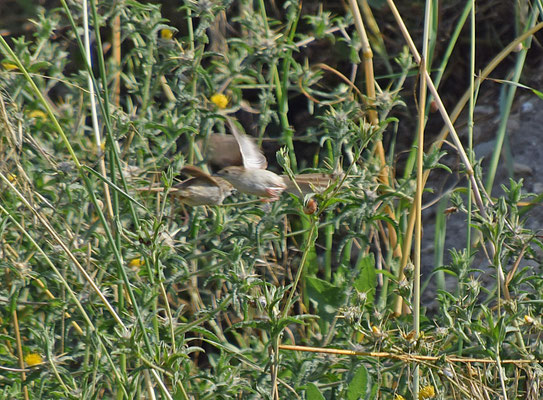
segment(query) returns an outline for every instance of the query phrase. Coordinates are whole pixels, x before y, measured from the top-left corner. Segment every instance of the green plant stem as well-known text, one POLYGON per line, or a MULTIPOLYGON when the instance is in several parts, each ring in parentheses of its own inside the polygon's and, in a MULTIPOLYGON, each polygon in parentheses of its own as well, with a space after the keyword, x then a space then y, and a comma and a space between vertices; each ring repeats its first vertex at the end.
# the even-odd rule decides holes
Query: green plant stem
POLYGON ((311 224, 298 270, 293 283, 288 297, 283 309, 282 318, 286 318, 290 309, 295 292, 303 272, 306 261, 309 254, 314 245, 316 238, 317 226, 317 222, 314 217, 311 220, 311 224))
POLYGON ((279 357, 279 347, 280 335, 276 335, 273 339, 272 343, 272 355, 273 355, 271 371, 271 396, 273 400, 279 400, 278 385, 277 383, 278 379, 279 357))
MULTIPOLYGON (((466 4, 456 24, 455 29, 450 38, 446 49, 443 55, 441 63, 437 69, 437 72, 434 78, 436 88, 439 88, 440 83, 458 39, 472 8, 472 4, 471 0, 466 2, 466 4)), ((414 148, 409 155, 404 172, 404 178, 411 176, 416 160, 416 149, 414 148)), ((433 99, 433 95, 430 94, 427 105, 425 114, 427 118, 430 111, 430 104, 433 99)), ((429 47, 433 49, 433 45, 429 47)), ((414 144, 416 147, 417 143, 414 144)))
MULTIPOLYGON (((423 72, 425 75, 426 85, 434 97, 438 109, 450 133, 462 162, 464 164, 466 174, 473 183, 473 194, 482 216, 486 218, 486 212, 478 185, 474 175, 473 169, 462 144, 442 101, 432 80, 426 68, 423 72)), ((394 0, 386 0, 406 41, 411 52, 415 59, 416 63, 420 65, 422 60, 420 55, 393 1, 394 0)))
MULTIPOLYGON (((283 76, 280 77, 276 61, 271 66, 271 78, 274 86, 279 109, 278 111, 283 133, 282 138, 288 150, 291 167, 294 172, 298 171, 297 166, 297 162, 294 150, 293 139, 293 132, 288 120, 288 98, 287 94, 288 84, 288 72, 292 55, 292 50, 288 50, 284 56, 283 67, 283 76)), ((267 19, 267 15, 264 0, 259 0, 259 7, 267 38, 271 38, 271 33, 267 19)), ((291 29, 289 33, 289 38, 293 38, 295 33, 298 17, 291 23, 291 29)))
MULTIPOLYGON (((509 86, 505 100, 501 109, 501 118, 497 133, 496 141, 489 168, 485 187, 489 195, 491 194, 493 185, 499 162, 507 130, 507 124, 515 96, 517 86, 513 84, 509 86)), ((511 81, 517 84, 520 80, 528 50, 532 40, 531 36, 527 38, 522 50, 518 53, 513 76, 511 81)), ((533 28, 539 15, 539 9, 534 8, 529 21, 527 25, 526 30, 533 28)))
POLYGON ((67 387, 59 373, 55 363, 53 360, 52 354, 50 354, 50 357, 48 357, 49 364, 52 371, 57 381, 64 391, 66 396, 68 397, 72 394, 76 392, 74 389, 71 389, 67 387))
MULTIPOLYGON (((413 327, 417 340, 420 336, 420 315, 421 311, 420 307, 421 295, 420 285, 421 281, 421 251, 422 229, 422 220, 421 216, 422 208, 422 196, 424 188, 423 170, 424 166, 424 142, 425 112, 427 92, 427 70, 429 39, 432 8, 432 0, 426 0, 423 42, 422 58, 419 64, 420 71, 419 94, 418 134, 417 139, 418 144, 417 151, 416 191, 414 204, 416 215, 414 251, 413 305, 413 327)), ((413 394, 416 399, 419 395, 419 367, 417 363, 414 368, 413 381, 413 394)))
MULTIPOLYGON (((434 241, 434 268, 438 268, 443 265, 444 257, 446 233, 447 231, 447 217, 445 211, 449 201, 450 196, 447 194, 439 201, 436 212, 436 217, 434 241)), ((436 281, 436 286, 438 290, 445 290, 445 278, 443 270, 435 271, 436 281)))
MULTIPOLYGON (((170 331, 170 336, 172 349, 172 353, 176 353, 177 349, 176 350, 175 331, 173 318, 166 290, 163 283, 163 273, 159 273, 159 286, 162 297, 164 300, 164 305, 168 319, 169 323, 170 331)), ((159 235, 158 228, 161 224, 162 218, 165 213, 166 201, 168 195, 168 191, 166 191, 163 202, 162 202, 157 225, 157 230, 154 235, 159 235)), ((170 185, 172 176, 170 169, 168 172, 169 181, 168 185, 170 185)), ((166 187, 169 191, 170 186, 166 187)))
POLYGON ((205 322, 209 320, 213 317, 220 312, 225 310, 227 306, 231 303, 232 299, 232 294, 228 294, 217 307, 214 308, 213 311, 185 325, 177 330, 177 335, 180 335, 205 322))
MULTIPOLYGON (((107 82, 108 82, 103 55, 102 41, 101 41, 99 20, 96 5, 96 0, 91 0, 91 9, 94 23, 95 41, 97 49, 99 71, 102 84, 103 96, 99 96, 103 101, 103 106, 106 112, 103 116, 109 120, 110 116, 109 92, 107 82)), ((100 153, 100 167, 103 175, 106 176, 106 170, 104 157, 102 153, 101 140, 98 124, 95 95, 93 90, 90 91, 93 120, 93 124, 97 141, 97 148, 100 153)), ((112 200, 107 184, 104 184, 104 196, 109 215, 112 220, 119 215, 119 200, 117 191, 113 191, 112 200)), ((123 287, 120 282, 117 286, 117 307, 120 314, 124 314, 124 297, 122 294, 123 287)), ((126 353, 121 351, 119 355, 119 362, 122 374, 126 375, 127 364, 126 357, 126 353)), ((112 183, 116 186, 116 172, 113 163, 110 163, 110 174, 112 183)), ((86 34, 85 38, 87 42, 85 47, 87 58, 87 64, 91 66, 91 60, 90 49, 88 43, 88 37, 86 34)), ((119 231, 115 228, 117 248, 121 248, 121 239, 119 231)), ((89 74, 89 83, 90 90, 94 88, 91 75, 89 74)), ((111 156, 114 151, 112 146, 109 147, 110 158, 115 158, 111 156)), ((84 8, 86 9, 87 5, 85 0, 84 8)))
MULTIPOLYGON (((292 57, 292 49, 289 48, 286 52, 283 58, 282 85, 280 93, 277 93, 279 102, 279 111, 284 133, 284 139, 289 150, 289 155, 291 166, 295 172, 298 172, 297 161, 293 143, 294 132, 290 126, 288 119, 288 97, 289 73, 292 57)), ((296 18, 290 23, 291 25, 289 31, 289 43, 293 43, 297 26, 301 13, 301 6, 300 6, 296 15, 296 18)))
POLYGON ((154 45, 153 41, 149 41, 146 45, 147 48, 146 67, 144 70, 144 82, 142 92, 143 92, 142 105, 142 109, 145 110, 148 108, 150 99, 150 93, 151 81, 153 77, 153 63, 154 45))
MULTIPOLYGON (((117 141, 115 139, 109 117, 109 112, 104 101, 101 96, 97 96, 98 103, 100 107, 105 125, 107 135, 107 139, 112 149, 113 162, 121 180, 122 186, 125 192, 129 192, 127 183, 123 173, 119 155, 120 153, 117 141)), ((49 113, 50 107, 36 87, 35 92, 39 99, 44 105, 48 112, 49 117, 53 120, 54 127, 61 137, 66 146, 71 149, 71 146, 52 111, 49 113)), ((77 33, 77 27, 68 7, 65 0, 60 1, 70 22, 73 31, 77 33)), ((91 67, 84 58, 84 65, 93 82, 96 92, 99 93, 99 87, 91 67)), ((129 200, 128 205, 136 231, 140 226, 139 221, 133 205, 129 200)), ((83 44, 79 36, 76 33, 76 38, 81 54, 85 53, 83 44)), ((81 166, 72 150, 70 154, 80 173, 81 166)), ((150 269, 148 269, 150 282, 154 284, 154 279, 150 269)), ((30 86, 34 89, 35 85, 29 75, 26 80, 32 81, 30 86)), ((98 209, 102 209, 95 204, 98 209)), ((104 229, 108 229, 106 226, 104 229)))
POLYGON ((496 368, 498 369, 498 373, 500 381, 500 385, 502 390, 503 400, 507 400, 508 399, 506 386, 505 385, 506 378, 504 374, 504 369, 502 366, 500 355, 500 344, 496 342, 496 368))
MULTIPOLYGON (((313 249, 316 238, 317 226, 317 221, 315 218, 311 218, 310 223, 311 225, 307 237, 303 254, 300 262, 299 267, 283 310, 281 317, 282 319, 287 318, 298 284, 303 273, 307 258, 312 248, 313 249)), ((272 399, 278 399, 277 376, 279 365, 279 343, 280 337, 279 333, 273 338, 272 345, 273 349, 272 352, 274 357, 273 361, 272 374, 272 399)))
MULTIPOLYGON (((96 98, 92 78, 88 75, 87 82, 89 90, 90 108, 92 120, 92 124, 96 147, 99 158, 100 169, 103 175, 106 176, 106 171, 105 162, 102 150, 102 141, 99 128, 97 107, 96 106, 96 98)), ((86 62, 91 66, 90 34, 89 32, 88 13, 88 8, 87 1, 83 0, 83 7, 84 42, 86 62)), ((105 183, 103 186, 106 205, 110 219, 113 219, 114 212, 112 208, 109 190, 108 186, 105 183)), ((100 42, 99 32, 97 36, 97 41, 100 42)))
MULTIPOLYGON (((474 79, 475 75, 475 33, 476 21, 474 0, 470 0, 470 12, 471 21, 470 30, 470 73, 468 123, 468 142, 470 161, 473 162, 473 129, 474 125, 473 118, 475 99, 474 100, 475 83, 474 79)), ((472 201, 472 182, 468 180, 467 207, 466 240, 466 249, 468 256, 471 254, 471 237, 472 201)), ((458 341, 457 349, 456 353, 462 356, 464 341, 461 336, 458 341)), ((457 293, 460 293, 460 287, 457 286, 457 293)))
MULTIPOLYGON (((288 120, 288 99, 286 91, 283 86, 287 86, 281 84, 281 79, 278 72, 277 66, 275 63, 272 67, 273 80, 276 92, 276 95, 279 107, 279 116, 283 132, 282 138, 287 147, 290 160, 291 167, 294 172, 297 172, 297 160, 296 160, 293 142, 293 132, 288 120)), ((284 81, 288 80, 288 76, 283 76, 284 81)))
MULTIPOLYGON (((325 254, 324 261, 325 259, 324 272, 324 279, 331 283, 332 273, 332 252, 334 229, 334 224, 328 224, 325 228, 325 254)), ((333 217, 332 216, 332 212, 328 211, 326 214, 326 222, 331 221, 333 217)))

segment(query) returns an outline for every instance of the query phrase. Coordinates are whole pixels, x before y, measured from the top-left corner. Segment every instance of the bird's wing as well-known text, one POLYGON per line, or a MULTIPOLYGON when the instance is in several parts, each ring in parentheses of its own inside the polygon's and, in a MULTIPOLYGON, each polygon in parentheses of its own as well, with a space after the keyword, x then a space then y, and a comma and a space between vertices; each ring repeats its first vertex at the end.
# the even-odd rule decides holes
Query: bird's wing
POLYGON ((215 178, 214 178, 204 171, 198 167, 191 165, 185 165, 181 170, 180 172, 186 175, 189 175, 194 177, 213 185, 219 186, 215 178))
POLYGON ((238 142, 233 135, 215 134, 211 134, 208 140, 208 148, 206 153, 206 157, 209 163, 220 169, 230 166, 239 166, 243 165, 243 161, 238 142))
POLYGON ((235 124, 231 119, 227 117, 226 120, 239 146, 243 161, 243 166, 247 169, 266 169, 267 165, 267 161, 265 156, 255 143, 253 139, 242 133, 238 129, 235 124))

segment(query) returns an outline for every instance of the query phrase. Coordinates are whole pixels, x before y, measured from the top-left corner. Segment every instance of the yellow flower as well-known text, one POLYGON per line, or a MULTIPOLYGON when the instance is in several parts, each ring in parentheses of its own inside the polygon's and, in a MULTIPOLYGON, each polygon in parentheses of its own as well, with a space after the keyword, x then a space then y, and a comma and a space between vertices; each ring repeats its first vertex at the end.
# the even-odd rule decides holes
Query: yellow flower
POLYGON ((130 261, 128 265, 132 268, 139 267, 143 266, 145 263, 144 259, 140 257, 139 258, 135 258, 130 261))
POLYGON ((43 120, 47 119, 47 114, 44 112, 40 110, 33 110, 28 114, 30 118, 38 118, 43 120))
POLYGON ((225 95, 220 93, 215 93, 217 94, 212 95, 210 99, 219 109, 223 109, 227 107, 228 103, 228 99, 225 95))
POLYGON ((527 324, 531 325, 535 323, 535 322, 534 318, 528 315, 525 315, 524 318, 524 322, 527 324))
POLYGON ((423 400, 435 397, 435 390, 433 386, 432 385, 428 385, 420 389, 419 396, 419 400, 423 400))
POLYGON ((14 183, 12 182, 16 181, 17 177, 16 175, 10 173, 9 172, 6 176, 9 181, 9 182, 14 183))
POLYGON ((402 395, 396 394, 395 393, 394 400, 405 400, 405 399, 402 395))
POLYGON ((2 64, 3 68, 9 71, 18 69, 17 65, 13 63, 6 61, 4 61, 0 64, 2 64))
POLYGON ((410 341, 410 342, 414 340, 415 336, 415 331, 413 330, 408 333, 403 333, 402 331, 402 335, 405 340, 410 341))
POLYGON ((173 32, 169 29, 165 28, 160 31, 161 38, 167 40, 171 40, 173 36, 173 32))
POLYGON ((34 366, 42 363, 43 361, 42 357, 39 354, 35 353, 30 353, 26 355, 24 359, 28 366, 34 366))

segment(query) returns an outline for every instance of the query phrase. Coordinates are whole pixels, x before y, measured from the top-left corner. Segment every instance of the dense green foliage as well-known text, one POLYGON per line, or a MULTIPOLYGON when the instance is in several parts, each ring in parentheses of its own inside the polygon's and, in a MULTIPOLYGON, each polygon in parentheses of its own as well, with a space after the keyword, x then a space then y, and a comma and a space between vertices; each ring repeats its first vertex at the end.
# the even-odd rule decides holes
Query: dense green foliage
MULTIPOLYGON (((407 144, 401 176, 395 176, 396 161, 407 141, 395 142, 404 118, 404 132, 415 127, 416 107, 413 95, 419 68, 406 49, 394 42, 389 54, 368 10, 363 9, 376 64, 375 97, 366 94, 368 80, 361 54, 362 42, 350 12, 294 2, 185 1, 170 19, 160 6, 125 0, 89 4, 92 67, 84 61, 84 14, 80 0, 56 9, 36 8, 31 36, 12 37, 2 44, 0 168, 0 272, 3 283, 0 287, 0 398, 128 398, 225 399, 399 399, 416 397, 412 374, 418 373, 422 397, 434 387, 437 398, 539 398, 541 372, 538 363, 492 364, 501 360, 541 359, 541 286, 538 234, 524 228, 521 183, 512 181, 497 202, 483 196, 484 212, 470 205, 469 186, 455 187, 441 202, 470 217, 471 241, 466 250, 451 250, 451 263, 424 270, 432 313, 422 316, 417 338, 411 312, 422 300, 412 292, 417 270, 400 264, 416 190, 415 167, 416 140, 407 144), (207 141, 212 133, 228 133, 224 115, 234 116, 265 149, 271 170, 285 174, 344 171, 325 191, 306 197, 283 194, 279 202, 263 203, 238 192, 220 206, 183 207, 170 191, 183 165, 191 164, 210 169, 207 141), (285 344, 359 351, 358 356, 280 349, 285 344), (479 358, 490 363, 455 361, 448 356, 479 358), (404 312, 395 316, 399 300, 404 302, 404 312), (319 205, 314 213, 307 211, 312 200, 319 205), (431 356, 421 361, 406 355, 431 356)), ((451 171, 442 163, 445 152, 428 144, 423 169, 451 171)), ((508 6, 527 26, 538 19, 537 6, 528 12, 519 4, 508 6)), ((436 235, 446 235, 446 218, 439 212, 436 235)), ((369 2, 376 13, 384 13, 385 4, 369 2)), ((483 169, 476 163, 475 176, 480 180, 483 169)))

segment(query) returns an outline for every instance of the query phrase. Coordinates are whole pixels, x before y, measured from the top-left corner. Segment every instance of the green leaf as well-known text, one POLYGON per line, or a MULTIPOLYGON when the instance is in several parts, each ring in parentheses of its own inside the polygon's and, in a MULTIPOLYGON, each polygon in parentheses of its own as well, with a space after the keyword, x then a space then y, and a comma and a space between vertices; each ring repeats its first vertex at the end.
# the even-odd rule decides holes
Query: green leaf
POLYGON ((374 297, 376 288, 376 279, 375 262, 373 254, 370 254, 360 259, 360 260, 357 264, 357 269, 359 270, 359 274, 355 281, 353 285, 359 292, 366 293, 367 295, 368 304, 373 304, 374 297))
POLYGON ((314 383, 310 383, 306 385, 306 399, 309 400, 325 400, 325 398, 322 394, 320 390, 318 388, 314 383))
POLYGON ((321 318, 320 324, 322 330, 325 326, 321 324, 325 322, 331 323, 339 307, 343 305, 345 300, 345 290, 330 283, 315 277, 311 277, 307 276, 306 281, 307 293, 309 300, 315 304, 317 309, 318 314, 321 318))
POLYGON ((540 91, 536 89, 531 87, 517 82, 506 80, 497 79, 493 79, 487 78, 488 79, 499 83, 503 83, 507 84, 532 91, 538 97, 543 100, 543 93, 540 91))
POLYGON ((41 70, 43 70, 47 69, 50 65, 50 63, 45 61, 39 61, 34 63, 30 66, 27 69, 29 73, 37 73, 41 70))
POLYGON ((360 365, 358 369, 350 382, 348 386, 347 393, 347 399, 350 400, 366 399, 370 393, 371 389, 371 384, 367 369, 364 365, 360 365))

